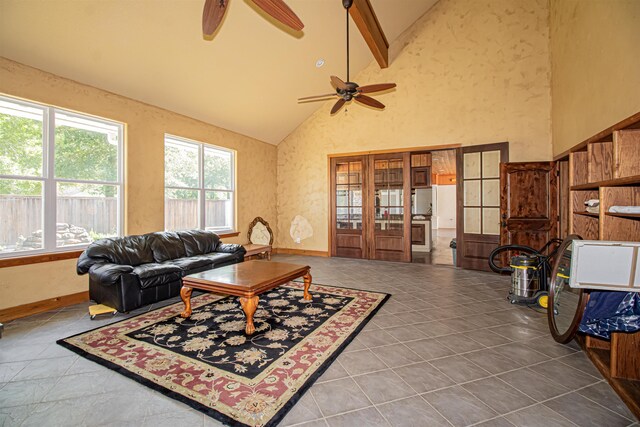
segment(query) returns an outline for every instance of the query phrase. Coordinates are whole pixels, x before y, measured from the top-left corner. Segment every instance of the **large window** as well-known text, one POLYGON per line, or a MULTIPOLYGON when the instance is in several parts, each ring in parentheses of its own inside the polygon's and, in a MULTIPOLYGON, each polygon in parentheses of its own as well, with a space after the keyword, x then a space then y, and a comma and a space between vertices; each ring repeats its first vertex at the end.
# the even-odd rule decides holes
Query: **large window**
POLYGON ((165 135, 165 230, 203 229, 211 230, 219 233, 233 231, 235 226, 234 219, 234 151, 172 136, 165 135))
POLYGON ((81 248, 96 239, 121 234, 122 160, 122 142, 123 126, 118 123, 5 97, 0 97, 0 257, 14 256, 81 248))

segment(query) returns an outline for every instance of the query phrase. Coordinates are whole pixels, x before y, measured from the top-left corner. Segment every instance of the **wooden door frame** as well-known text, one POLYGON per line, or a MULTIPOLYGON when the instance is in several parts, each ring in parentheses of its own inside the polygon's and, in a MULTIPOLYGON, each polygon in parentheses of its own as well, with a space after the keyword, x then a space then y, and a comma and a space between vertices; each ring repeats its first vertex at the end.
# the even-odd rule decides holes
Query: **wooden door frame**
MULTIPOLYGON (((464 183, 464 154, 478 152, 500 150, 501 152, 500 163, 504 163, 508 162, 509 156, 509 141, 495 143, 460 147, 456 149, 456 239, 457 251, 464 248, 464 183)), ((458 251, 456 259, 456 267, 461 267, 462 257, 458 251)))

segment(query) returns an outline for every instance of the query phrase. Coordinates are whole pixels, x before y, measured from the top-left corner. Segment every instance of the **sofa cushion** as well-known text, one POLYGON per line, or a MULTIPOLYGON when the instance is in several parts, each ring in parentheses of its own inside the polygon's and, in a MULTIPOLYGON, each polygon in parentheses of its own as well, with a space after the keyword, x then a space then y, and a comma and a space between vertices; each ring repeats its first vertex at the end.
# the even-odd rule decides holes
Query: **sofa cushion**
POLYGON ((220 253, 216 252, 214 253, 210 253, 203 256, 207 258, 213 263, 213 269, 221 264, 237 259, 236 258, 234 254, 220 253))
POLYGON ((140 287, 143 289, 166 284, 178 280, 182 277, 182 270, 176 265, 168 263, 161 264, 155 263, 148 263, 133 268, 132 274, 138 276, 140 283, 140 287))
POLYGON ((194 269, 213 265, 213 260, 205 256, 194 256, 192 257, 188 257, 167 261, 166 264, 171 264, 177 266, 184 272, 194 269))
POLYGON ((132 236, 108 238, 99 240, 91 244, 86 250, 86 254, 89 258, 107 261, 114 264, 136 266, 154 261, 154 259, 149 240, 149 235, 132 236))
POLYGON ((216 249, 220 241, 219 237, 215 232, 204 230, 187 230, 185 231, 178 231, 177 233, 184 245, 187 257, 190 257, 204 254, 216 251, 216 249))
POLYGON ((150 245, 153 255, 153 257, 156 263, 162 263, 166 261, 185 257, 186 253, 184 244, 176 232, 157 232, 149 235, 150 237, 150 245))

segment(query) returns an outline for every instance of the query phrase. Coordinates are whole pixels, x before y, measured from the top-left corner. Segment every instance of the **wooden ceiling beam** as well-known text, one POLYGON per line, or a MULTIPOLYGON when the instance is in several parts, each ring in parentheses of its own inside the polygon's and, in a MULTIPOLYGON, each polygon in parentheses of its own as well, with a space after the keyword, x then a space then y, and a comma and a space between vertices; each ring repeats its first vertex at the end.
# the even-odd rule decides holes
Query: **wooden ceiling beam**
POLYGON ((386 68, 389 66, 388 57, 388 52, 389 44, 386 38, 369 0, 354 0, 350 10, 350 14, 353 20, 356 24, 363 37, 381 68, 386 68))

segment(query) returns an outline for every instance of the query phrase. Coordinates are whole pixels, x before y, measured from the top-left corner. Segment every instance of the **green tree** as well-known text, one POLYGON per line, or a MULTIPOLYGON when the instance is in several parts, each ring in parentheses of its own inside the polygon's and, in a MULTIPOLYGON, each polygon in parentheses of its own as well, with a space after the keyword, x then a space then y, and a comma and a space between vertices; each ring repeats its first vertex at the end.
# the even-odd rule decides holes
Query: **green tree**
MULTIPOLYGON (((0 114, 0 174, 7 175, 41 176, 43 168, 42 141, 42 122, 27 118, 17 117, 5 114, 0 114)), ((40 182, 30 181, 0 180, 0 194, 40 195, 41 187, 40 182)))
MULTIPOLYGON (((117 163, 118 149, 117 144, 110 142, 106 134, 98 132, 66 126, 57 126, 55 132, 55 174, 57 178, 88 180, 113 181, 117 180, 117 163)), ((0 175, 42 176, 43 168, 43 126, 42 121, 5 114, 0 114, 0 175)), ((0 180, 0 194, 33 195, 41 195, 41 183, 23 180, 0 180)), ((85 184, 73 185, 74 190, 102 196, 115 196, 114 186, 100 186, 85 184)))

